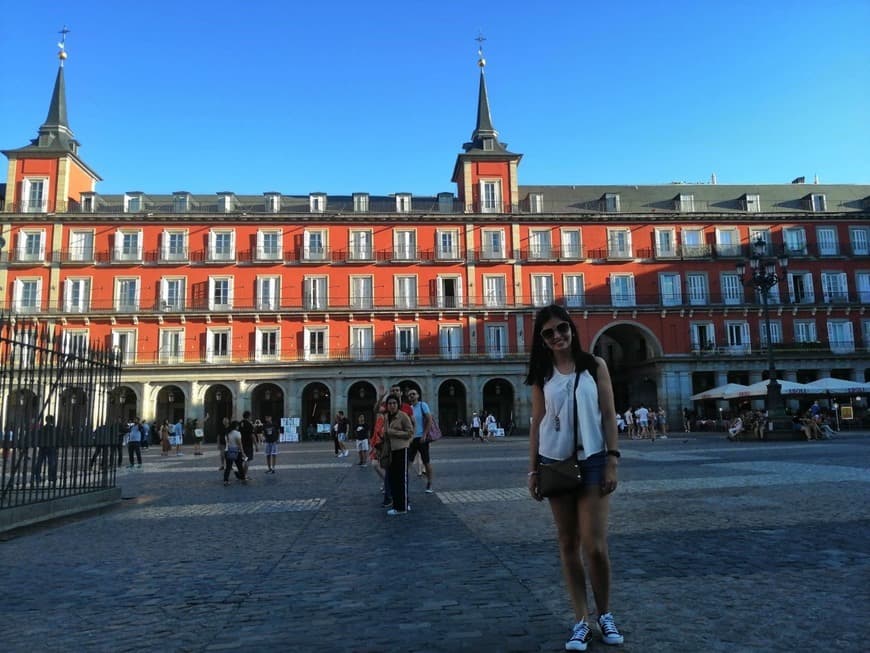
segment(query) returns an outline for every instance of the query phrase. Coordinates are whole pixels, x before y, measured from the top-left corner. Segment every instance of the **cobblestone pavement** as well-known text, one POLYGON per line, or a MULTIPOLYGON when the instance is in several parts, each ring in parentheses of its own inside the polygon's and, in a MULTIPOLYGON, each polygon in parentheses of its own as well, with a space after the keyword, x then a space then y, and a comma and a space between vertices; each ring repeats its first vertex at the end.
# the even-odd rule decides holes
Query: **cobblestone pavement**
MULTIPOLYGON (((253 483, 223 488, 213 447, 203 457, 161 458, 154 446, 145 453, 145 468, 120 472, 124 500, 118 508, 17 532, 0 544, 0 570, 4 581, 2 650, 9 652, 94 651, 351 651, 356 652, 561 651, 573 620, 561 579, 550 510, 525 496, 526 440, 517 438, 485 444, 448 440, 433 446, 436 494, 427 496, 419 479, 412 478, 411 513, 391 518, 383 514, 374 470, 332 456, 330 443, 283 444, 277 474, 265 475, 261 453, 252 468, 253 483)), ((622 443, 621 483, 612 503, 611 554, 614 571, 613 609, 627 642, 610 648, 594 638, 589 651, 679 652, 792 651, 815 647, 866 652, 870 638, 870 435, 852 433, 832 441, 805 443, 729 443, 720 436, 706 434, 622 443)))

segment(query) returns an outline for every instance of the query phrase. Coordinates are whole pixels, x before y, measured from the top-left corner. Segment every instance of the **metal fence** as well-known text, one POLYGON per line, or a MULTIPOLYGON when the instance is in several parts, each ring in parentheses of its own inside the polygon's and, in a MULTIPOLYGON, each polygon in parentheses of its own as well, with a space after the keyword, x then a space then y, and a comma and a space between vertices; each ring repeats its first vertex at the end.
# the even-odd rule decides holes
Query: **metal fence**
POLYGON ((120 356, 113 350, 67 342, 55 326, 24 319, 0 315, 0 413, 2 428, 2 460, 0 464, 0 510, 114 487, 121 446, 121 424, 112 411, 111 392, 121 379, 120 356))

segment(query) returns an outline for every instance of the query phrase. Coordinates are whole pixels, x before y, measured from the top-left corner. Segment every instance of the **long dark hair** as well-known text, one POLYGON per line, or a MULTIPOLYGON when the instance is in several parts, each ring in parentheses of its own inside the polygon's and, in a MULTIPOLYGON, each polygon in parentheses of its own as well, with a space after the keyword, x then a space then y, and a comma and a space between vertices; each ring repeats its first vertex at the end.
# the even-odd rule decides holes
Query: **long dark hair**
POLYGON ((595 377, 597 369, 597 364, 593 355, 583 350, 580 344, 575 324, 566 309, 556 304, 552 304, 539 310, 536 316, 533 328, 532 343, 527 376, 525 381, 526 385, 537 385, 541 388, 553 373, 553 358, 551 350, 547 347, 540 333, 545 323, 554 318, 561 319, 570 325, 571 335, 571 354, 577 371, 587 370, 595 377))

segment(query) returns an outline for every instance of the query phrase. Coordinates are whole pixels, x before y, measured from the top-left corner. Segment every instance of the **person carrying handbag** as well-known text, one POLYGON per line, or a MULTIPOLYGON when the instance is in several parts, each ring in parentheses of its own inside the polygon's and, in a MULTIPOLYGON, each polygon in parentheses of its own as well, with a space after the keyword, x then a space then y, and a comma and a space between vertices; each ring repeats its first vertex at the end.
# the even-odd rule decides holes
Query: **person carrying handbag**
POLYGON ((576 618, 565 650, 585 651, 592 637, 587 600, 585 558, 598 615, 597 624, 604 643, 614 645, 624 643, 609 607, 611 572, 607 543, 609 496, 617 487, 617 467, 620 456, 612 385, 605 361, 582 350, 574 323, 566 310, 556 304, 540 309, 536 316, 526 384, 531 386, 532 419, 530 429, 528 487, 532 498, 542 502, 545 488, 541 474, 546 472, 550 482, 553 468, 577 470, 570 482, 546 486, 546 493, 557 529, 561 566, 576 618))

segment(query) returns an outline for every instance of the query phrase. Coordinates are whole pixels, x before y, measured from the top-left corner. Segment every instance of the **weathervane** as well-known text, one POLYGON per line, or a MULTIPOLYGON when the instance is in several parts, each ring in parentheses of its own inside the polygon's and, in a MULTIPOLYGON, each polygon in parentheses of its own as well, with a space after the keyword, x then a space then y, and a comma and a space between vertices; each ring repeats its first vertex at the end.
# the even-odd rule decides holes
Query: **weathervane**
POLYGON ((64 25, 62 29, 58 32, 61 34, 61 41, 57 44, 60 49, 58 53, 58 57, 60 61, 60 66, 63 67, 65 61, 68 55, 65 50, 65 43, 66 35, 71 31, 64 25))
POLYGON ((477 64, 483 69, 486 65, 486 61, 483 55, 483 43, 486 39, 480 31, 478 35, 475 39, 479 43, 478 52, 479 59, 477 64))

